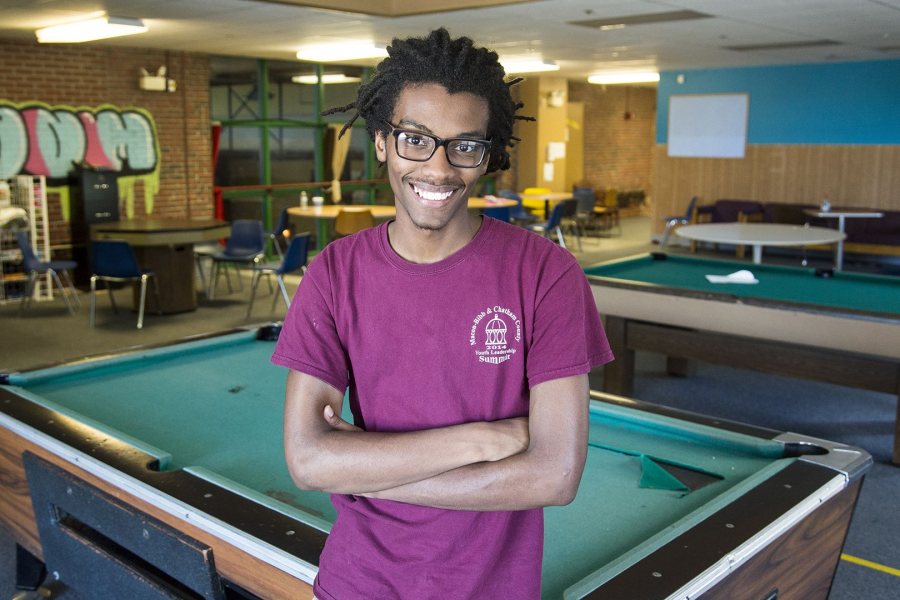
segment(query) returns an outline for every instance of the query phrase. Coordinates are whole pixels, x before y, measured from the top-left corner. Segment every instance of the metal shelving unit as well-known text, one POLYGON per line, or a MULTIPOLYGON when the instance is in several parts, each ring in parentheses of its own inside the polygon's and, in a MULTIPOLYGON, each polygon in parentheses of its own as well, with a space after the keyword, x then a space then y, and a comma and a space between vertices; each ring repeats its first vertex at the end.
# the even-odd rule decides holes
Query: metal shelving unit
MULTIPOLYGON (((24 209, 27 214, 27 228, 35 254, 42 260, 50 260, 51 254, 50 246, 49 223, 46 189, 45 176, 20 175, 8 181, 10 189, 10 204, 24 209)), ((0 301, 20 300, 26 289, 27 277, 22 265, 22 257, 15 239, 17 228, 0 229, 0 301)), ((33 294, 33 300, 52 300, 53 294, 52 281, 49 274, 37 280, 33 294)))

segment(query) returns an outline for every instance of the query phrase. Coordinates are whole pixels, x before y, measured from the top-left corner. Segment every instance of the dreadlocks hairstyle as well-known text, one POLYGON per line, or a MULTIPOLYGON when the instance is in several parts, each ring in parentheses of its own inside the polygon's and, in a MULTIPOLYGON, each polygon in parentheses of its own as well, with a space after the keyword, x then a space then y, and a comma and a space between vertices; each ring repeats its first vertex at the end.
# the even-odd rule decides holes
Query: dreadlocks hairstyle
POLYGON ((485 48, 475 47, 473 41, 466 37, 452 39, 446 29, 442 28, 433 31, 425 38, 394 39, 387 49, 389 56, 379 63, 372 78, 359 87, 356 102, 324 111, 325 115, 356 109, 356 113, 342 128, 340 136, 360 117, 364 118, 369 136, 374 140, 377 130, 388 136, 384 122, 391 120, 396 101, 403 88, 408 85, 434 83, 445 87, 450 94, 468 92, 486 99, 489 107, 487 138, 492 140, 486 172, 509 169, 510 159, 507 149, 520 140, 512 135, 514 121, 519 120, 535 121, 533 117, 515 115, 523 105, 512 100, 510 87, 520 82, 522 77, 505 81, 505 73, 496 53, 485 48))

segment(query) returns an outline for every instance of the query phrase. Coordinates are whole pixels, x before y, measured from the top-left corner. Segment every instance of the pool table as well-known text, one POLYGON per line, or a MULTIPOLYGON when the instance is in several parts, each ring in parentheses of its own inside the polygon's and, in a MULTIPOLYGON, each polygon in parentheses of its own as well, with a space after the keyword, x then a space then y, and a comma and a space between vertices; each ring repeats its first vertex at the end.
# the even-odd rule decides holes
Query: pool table
MULTIPOLYGON (((301 491, 293 486, 282 456, 282 413, 286 371, 268 363, 280 327, 268 325, 7 375, 0 391, 0 522, 16 539, 22 561, 33 567, 43 559, 59 585, 107 598, 97 587, 115 585, 116 595, 137 594, 142 583, 192 589, 205 598, 309 598, 319 556, 335 514, 324 493, 301 491), (186 564, 203 571, 198 584, 186 564)), ((826 598, 869 458, 864 451, 819 440, 710 419, 592 391, 588 459, 578 496, 570 506, 546 508, 543 598, 692 598, 705 591, 704 598, 774 598, 777 592, 787 597, 826 598)))
MULTIPOLYGON (((786 266, 749 264, 743 262, 651 253, 610 261, 585 268, 598 310, 606 318, 607 334, 617 359, 604 368, 603 391, 629 396, 633 393, 635 349, 667 354, 669 374, 686 375, 690 359, 850 386, 895 395, 900 394, 900 277, 786 266), (708 282, 705 275, 727 275, 742 269, 751 270, 758 284, 716 284, 708 282)), ((900 465, 900 405, 898 401, 892 462, 900 465)))

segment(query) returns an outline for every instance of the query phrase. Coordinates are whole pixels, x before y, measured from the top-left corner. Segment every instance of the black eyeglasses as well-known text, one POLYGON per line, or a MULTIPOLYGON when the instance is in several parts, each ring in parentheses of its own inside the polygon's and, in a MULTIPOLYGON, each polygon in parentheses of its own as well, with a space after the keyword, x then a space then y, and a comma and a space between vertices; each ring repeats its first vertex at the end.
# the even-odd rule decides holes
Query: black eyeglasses
POLYGON ((467 138, 455 138, 443 139, 432 135, 410 130, 401 129, 386 121, 384 122, 391 127, 391 134, 395 137, 397 154, 402 158, 413 161, 422 162, 428 161, 434 154, 438 147, 444 146, 448 162, 453 166, 463 168, 474 168, 480 166, 483 162, 491 145, 491 141, 467 138))

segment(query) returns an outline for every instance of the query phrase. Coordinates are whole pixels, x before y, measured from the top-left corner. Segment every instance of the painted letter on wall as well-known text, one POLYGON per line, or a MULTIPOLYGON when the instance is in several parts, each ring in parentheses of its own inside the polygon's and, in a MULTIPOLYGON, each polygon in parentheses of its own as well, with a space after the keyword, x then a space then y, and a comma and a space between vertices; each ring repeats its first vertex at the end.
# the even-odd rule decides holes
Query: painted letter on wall
POLYGON ((149 112, 138 108, 123 109, 107 105, 94 108, 58 106, 51 106, 38 102, 14 103, 0 99, 0 179, 7 179, 19 174, 45 175, 49 190, 60 192, 64 219, 68 220, 68 178, 76 163, 117 172, 120 198, 126 204, 126 214, 131 217, 134 211, 134 186, 137 180, 143 181, 146 213, 152 213, 154 195, 159 191, 159 145, 155 124, 149 112))

